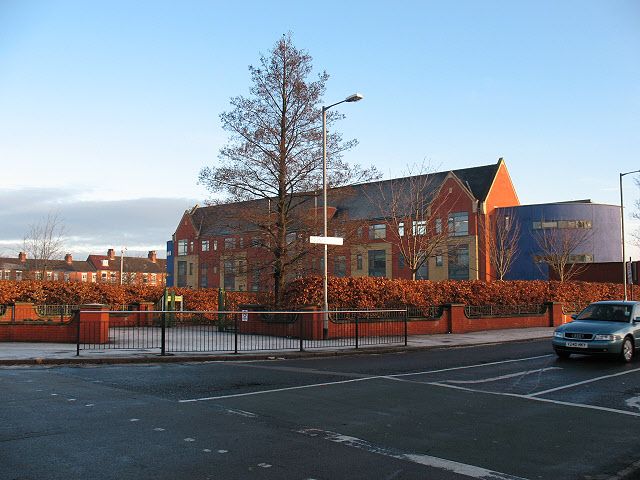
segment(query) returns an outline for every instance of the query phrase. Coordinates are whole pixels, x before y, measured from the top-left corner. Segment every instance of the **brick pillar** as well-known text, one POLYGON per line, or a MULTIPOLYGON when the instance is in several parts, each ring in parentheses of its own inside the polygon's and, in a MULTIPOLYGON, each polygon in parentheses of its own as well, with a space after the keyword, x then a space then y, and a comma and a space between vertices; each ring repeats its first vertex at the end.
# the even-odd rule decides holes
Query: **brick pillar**
POLYGON ((31 320, 36 320, 40 318, 37 313, 33 304, 28 302, 15 302, 13 305, 14 312, 13 314, 12 321, 31 320))
POLYGON ((154 311, 154 302, 138 302, 134 304, 136 307, 138 312, 136 320, 136 326, 149 326, 153 325, 153 314, 147 313, 141 313, 144 312, 154 311))
POLYGON ((448 333, 465 333, 466 329, 466 317, 463 304, 446 304, 444 307, 448 314, 448 333))
POLYGON ((562 307, 562 303, 558 302, 546 302, 547 311, 549 316, 549 326, 561 326, 564 322, 564 316, 562 307))
MULTIPOLYGON (((303 313, 300 317, 303 327, 303 338, 307 340, 323 340, 323 315, 319 313, 320 307, 318 306, 308 306, 300 309, 303 313)), ((329 333, 329 338, 331 338, 331 331, 329 333)), ((329 328, 331 329, 331 321, 329 328)))
POLYGON ((108 343, 109 337, 109 315, 107 306, 100 304, 89 304, 80 306, 80 313, 79 317, 80 325, 80 343, 101 344, 108 343))

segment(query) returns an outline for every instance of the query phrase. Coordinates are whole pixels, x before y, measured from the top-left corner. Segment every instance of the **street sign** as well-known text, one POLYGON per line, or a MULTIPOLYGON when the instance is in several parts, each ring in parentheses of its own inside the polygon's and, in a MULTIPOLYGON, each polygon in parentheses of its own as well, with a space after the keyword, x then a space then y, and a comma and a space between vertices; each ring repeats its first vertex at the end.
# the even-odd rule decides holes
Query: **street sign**
POLYGON ((314 236, 310 236, 309 241, 314 244, 338 245, 343 245, 343 237, 334 237, 314 236))

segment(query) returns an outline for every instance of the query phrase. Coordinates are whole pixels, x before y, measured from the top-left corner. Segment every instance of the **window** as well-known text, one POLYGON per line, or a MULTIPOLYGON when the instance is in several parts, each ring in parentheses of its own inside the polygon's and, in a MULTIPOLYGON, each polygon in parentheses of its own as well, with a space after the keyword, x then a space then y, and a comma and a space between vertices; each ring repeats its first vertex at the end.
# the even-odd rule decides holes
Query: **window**
POLYGON ((252 273, 252 278, 251 291, 255 292, 259 291, 260 279, 260 270, 257 268, 255 268, 252 273))
POLYGON ((357 254, 356 257, 356 270, 362 270, 363 268, 363 258, 362 254, 357 254))
POLYGON ((109 265, 109 260, 105 259, 103 259, 101 263, 102 267, 108 267, 109 265))
POLYGON ((204 252, 209 251, 209 241, 207 240, 202 240, 201 245, 201 251, 203 251, 204 252))
POLYGON ((573 255, 569 255, 568 262, 569 263, 593 263, 593 254, 577 254, 573 255))
POLYGON ((200 287, 203 288, 207 288, 208 286, 208 266, 206 263, 202 263, 201 265, 200 263, 200 287))
POLYGON ((428 278, 428 261, 425 261, 418 269, 416 272, 416 277, 414 277, 418 280, 427 280, 428 278))
POLYGON ((534 230, 543 229, 552 229, 556 228, 561 229, 592 229, 592 222, 589 220, 556 220, 548 221, 540 220, 542 221, 533 222, 532 226, 534 230))
POLYGON ((5 280, 9 280, 10 278, 10 270, 4 270, 4 278, 5 280))
POLYGON ((169 249, 168 248, 166 253, 167 257, 170 257, 172 255, 172 251, 169 249))
POLYGON ((342 255, 338 256, 335 256, 334 261, 334 275, 337 277, 345 277, 346 275, 346 256, 340 256, 342 255))
POLYGON ((36 272, 35 273, 35 279, 38 280, 42 280, 42 272, 38 271, 36 272))
POLYGON ((449 214, 448 223, 448 229, 449 235, 454 236, 464 236, 468 235, 468 212, 457 212, 449 214))
POLYGON ((213 240, 213 249, 215 252, 218 248, 218 242, 217 240, 213 240))
POLYGON ((293 243, 296 239, 296 232, 290 232, 286 234, 286 243, 289 244, 293 243))
POLYGON ((357 236, 358 238, 362 238, 363 236, 363 227, 358 227, 357 230, 357 236))
POLYGON ((117 272, 114 271, 110 272, 110 282, 113 284, 117 283, 116 282, 116 273, 117 272))
POLYGON ((240 249, 244 249, 244 237, 240 237, 239 240, 239 247, 240 249))
POLYGON ((188 253, 187 248, 188 250, 188 240, 184 239, 185 240, 178 240, 177 249, 177 254, 180 255, 187 255, 188 253))
POLYGON ((17 270, 16 272, 15 270, 15 277, 16 281, 22 281, 22 271, 17 270))
POLYGON ((53 279, 54 281, 58 281, 59 279, 59 273, 57 272, 53 272, 53 279))
POLYGON ((150 276, 150 280, 152 284, 156 284, 157 282, 157 274, 153 273, 150 276))
POLYGON ((405 232, 404 231, 404 222, 400 222, 398 225, 398 233, 400 237, 403 237, 405 232))
POLYGON ((440 218, 436 218, 435 221, 435 228, 436 234, 441 234, 442 232, 442 219, 440 218))
POLYGON ((398 268, 400 269, 404 269, 405 267, 405 259, 403 255, 399 253, 398 258, 398 268))
POLYGON ((386 274, 386 250, 368 250, 368 275, 371 277, 384 277, 386 274))
POLYGON ((47 281, 51 281, 52 279, 52 272, 46 272, 46 277, 47 281))
POLYGON ((230 237, 224 239, 224 246, 225 250, 235 249, 236 247, 236 239, 232 237, 230 237))
POLYGON ((426 233, 426 220, 416 220, 418 221, 413 221, 413 235, 425 235, 426 233))
POLYGON ((189 253, 193 253, 194 249, 194 243, 195 242, 191 241, 189 243, 189 253))
POLYGON ((224 260, 224 289, 229 290, 235 290, 235 265, 233 260, 224 260))
POLYGON ((88 279, 87 273, 82 273, 81 276, 81 281, 83 282, 87 282, 87 277, 88 279))
POLYGON ((185 287, 186 285, 187 266, 187 262, 183 261, 178 261, 177 266, 177 286, 180 287, 185 287))
POLYGON ((436 266, 441 267, 443 266, 443 255, 441 254, 436 254, 435 259, 435 264, 436 266))
POLYGON ((193 263, 189 263, 189 275, 193 275, 193 263))
POLYGON ((91 283, 96 283, 97 279, 97 273, 91 273, 91 283))
POLYGON ((452 246, 449 250, 448 261, 449 279, 458 280, 469 280, 469 248, 467 244, 463 245, 452 246))
POLYGON ((369 238, 372 239, 382 239, 386 238, 386 225, 384 224, 375 224, 369 226, 369 238))
POLYGON ((64 275, 64 282, 69 282, 70 280, 70 274, 67 272, 65 272, 64 275))
POLYGON ((264 246, 264 243, 262 238, 260 237, 253 237, 252 236, 250 245, 254 248, 258 248, 264 246))
POLYGON ((148 275, 147 273, 143 273, 143 277, 142 280, 143 284, 149 283, 148 282, 148 275))

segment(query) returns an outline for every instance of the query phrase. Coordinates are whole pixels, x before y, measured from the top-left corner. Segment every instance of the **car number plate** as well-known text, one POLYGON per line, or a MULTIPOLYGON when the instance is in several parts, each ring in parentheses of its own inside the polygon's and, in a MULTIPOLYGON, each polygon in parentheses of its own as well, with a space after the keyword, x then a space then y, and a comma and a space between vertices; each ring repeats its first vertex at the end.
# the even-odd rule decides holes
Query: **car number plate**
POLYGON ((566 342, 566 346, 568 347, 579 348, 587 348, 588 346, 588 344, 583 342, 566 342))

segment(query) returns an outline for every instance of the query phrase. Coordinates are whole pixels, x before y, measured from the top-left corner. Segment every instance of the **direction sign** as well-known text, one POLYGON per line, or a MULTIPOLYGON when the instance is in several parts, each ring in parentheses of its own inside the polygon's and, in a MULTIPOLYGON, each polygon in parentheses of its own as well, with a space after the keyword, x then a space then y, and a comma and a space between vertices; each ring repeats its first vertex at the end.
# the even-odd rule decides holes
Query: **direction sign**
POLYGON ((310 236, 309 240, 311 244, 312 243, 316 244, 337 245, 343 245, 343 237, 334 237, 314 236, 310 236))

